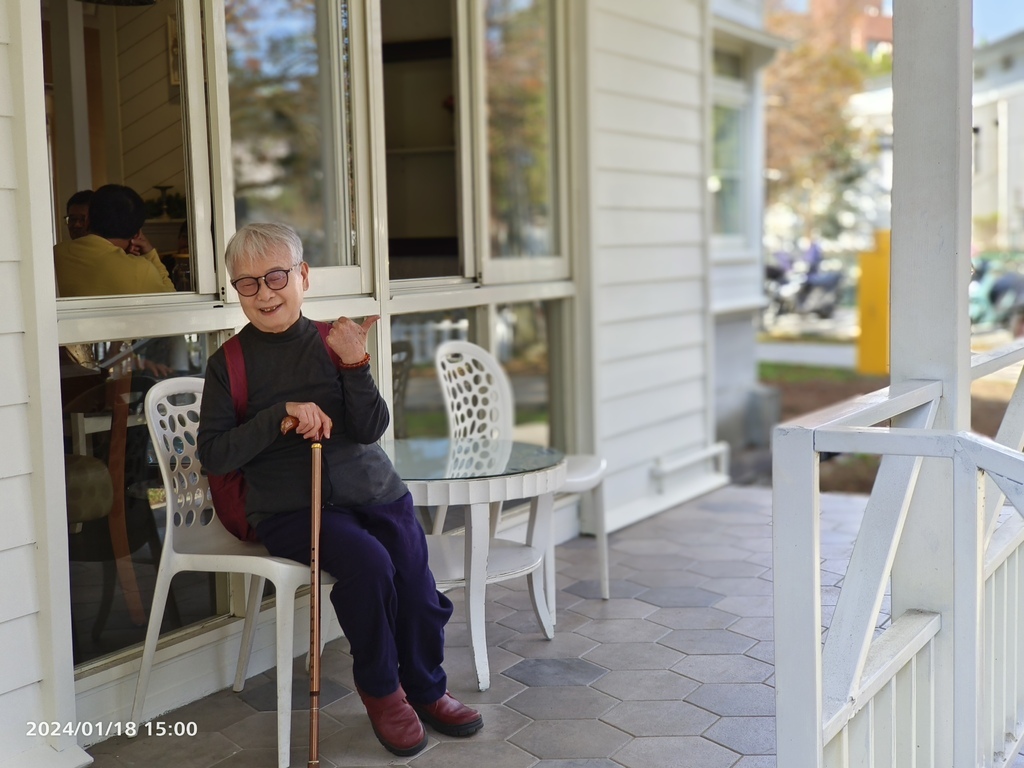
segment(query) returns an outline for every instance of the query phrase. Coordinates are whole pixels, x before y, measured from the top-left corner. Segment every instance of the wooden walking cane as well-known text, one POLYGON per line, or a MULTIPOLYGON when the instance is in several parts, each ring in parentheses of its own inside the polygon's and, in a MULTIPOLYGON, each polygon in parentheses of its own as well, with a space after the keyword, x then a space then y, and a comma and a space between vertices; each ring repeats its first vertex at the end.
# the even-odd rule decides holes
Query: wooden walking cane
POLYGON ((320 572, 319 544, 321 521, 321 443, 317 441, 311 445, 312 461, 311 547, 310 638, 310 724, 308 768, 319 768, 319 706, 320 684, 320 572))
MULTIPOLYGON (((311 583, 310 588, 310 635, 309 658, 310 696, 310 720, 308 768, 319 768, 319 714, 320 674, 320 582, 319 547, 322 505, 321 472, 322 463, 321 459, 322 445, 318 440, 311 444, 311 535, 310 568, 311 583)), ((286 434, 297 426, 298 420, 291 416, 286 416, 282 421, 280 428, 282 434, 286 434)))

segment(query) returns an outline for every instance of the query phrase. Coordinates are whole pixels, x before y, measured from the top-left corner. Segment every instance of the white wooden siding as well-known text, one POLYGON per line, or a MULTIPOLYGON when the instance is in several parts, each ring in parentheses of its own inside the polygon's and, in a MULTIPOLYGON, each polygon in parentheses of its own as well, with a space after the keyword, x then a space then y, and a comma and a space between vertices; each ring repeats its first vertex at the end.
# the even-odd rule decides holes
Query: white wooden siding
MULTIPOLYGON (((16 599, 13 595, 35 596, 34 564, 30 556, 26 561, 25 550, 35 542, 31 500, 25 477, 30 468, 27 447, 29 437, 26 419, 27 388, 16 375, 0 377, 0 433, 6 436, 0 443, 0 494, 8 488, 21 489, 22 493, 12 499, 4 493, 4 525, 0 527, 0 573, 4 574, 7 599, 0 603, 0 646, 11 651, 0 655, 0 756, 19 754, 25 750, 24 718, 42 710, 19 711, 21 699, 39 699, 40 666, 37 653, 40 637, 32 617, 38 610, 38 599, 30 598, 16 599)), ((0 169, 0 220, 11 226, 6 231, 13 234, 12 247, 0 249, 0 279, 8 286, 19 285, 19 243, 15 197, 16 188, 13 81, 11 70, 8 10, 5 3, 0 3, 0 169)), ((19 290, 8 290, 4 310, 0 315, 0 349, 16 354, 22 352, 18 340, 24 329, 24 312, 19 290)), ((24 355, 3 359, 24 361, 24 355)), ((23 366, 9 366, 8 370, 20 370, 23 366)))
POLYGON ((681 472, 660 490, 651 473, 657 461, 703 450, 713 439, 710 427, 708 308, 705 155, 706 74, 705 4, 696 0, 638 0, 628 3, 599 0, 591 5, 588 24, 591 208, 592 310, 598 450, 609 460, 610 473, 605 485, 612 530, 665 508, 706 485, 713 472, 705 461, 681 472))
POLYGON ((0 250, 0 280, 9 288, 0 318, 0 351, 6 370, 0 381, 0 496, 3 500, 3 524, 0 528, 0 571, 6 582, 0 598, 0 725, 0 766, 85 766, 90 759, 69 737, 42 738, 26 736, 26 723, 43 721, 74 722, 75 716, 71 651, 66 529, 62 486, 60 420, 52 264, 48 168, 43 95, 40 6, 37 0, 0 0, 0 224, 5 234, 5 247, 0 250))

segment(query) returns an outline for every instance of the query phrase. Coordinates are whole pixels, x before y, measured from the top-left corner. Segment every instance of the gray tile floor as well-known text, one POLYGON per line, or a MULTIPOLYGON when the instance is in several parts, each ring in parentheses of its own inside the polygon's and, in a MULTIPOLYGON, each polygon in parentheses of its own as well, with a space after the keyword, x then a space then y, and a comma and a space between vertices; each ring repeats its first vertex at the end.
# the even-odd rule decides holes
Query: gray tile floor
MULTIPOLYGON (((352 684, 345 640, 329 643, 324 655, 320 755, 323 767, 407 765, 417 768, 615 768, 775 768, 771 524, 771 492, 768 488, 730 486, 611 535, 612 600, 599 600, 594 540, 582 537, 558 547, 558 616, 554 640, 544 640, 532 616, 525 579, 488 587, 487 625, 492 684, 488 691, 476 692, 460 591, 450 594, 457 608, 448 629, 446 666, 451 692, 484 713, 485 729, 462 740, 431 734, 427 750, 412 758, 396 758, 377 744, 352 684)), ((161 718, 198 724, 196 737, 117 738, 89 748, 98 768, 215 768, 276 766, 273 676, 263 674, 249 680, 243 692, 222 691, 161 718)), ((827 495, 822 509, 824 602, 832 602, 844 574, 865 501, 861 496, 827 495)), ((308 755, 308 684, 298 660, 294 700, 292 766, 306 766, 308 755)))

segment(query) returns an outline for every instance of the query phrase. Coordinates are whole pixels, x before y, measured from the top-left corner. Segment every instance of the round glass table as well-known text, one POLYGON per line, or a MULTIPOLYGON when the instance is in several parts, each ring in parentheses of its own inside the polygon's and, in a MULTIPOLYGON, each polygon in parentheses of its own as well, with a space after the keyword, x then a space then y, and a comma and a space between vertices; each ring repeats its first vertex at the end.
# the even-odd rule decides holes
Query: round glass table
POLYGON ((546 637, 553 638, 554 549, 552 535, 553 494, 564 484, 566 475, 565 456, 558 450, 527 443, 485 439, 410 438, 381 442, 410 491, 416 506, 437 507, 467 505, 464 535, 429 535, 430 566, 440 589, 465 586, 467 621, 479 689, 486 691, 490 683, 484 623, 485 585, 527 575, 533 609, 546 637), (497 514, 503 501, 528 498, 530 507, 525 543, 496 537, 497 514))

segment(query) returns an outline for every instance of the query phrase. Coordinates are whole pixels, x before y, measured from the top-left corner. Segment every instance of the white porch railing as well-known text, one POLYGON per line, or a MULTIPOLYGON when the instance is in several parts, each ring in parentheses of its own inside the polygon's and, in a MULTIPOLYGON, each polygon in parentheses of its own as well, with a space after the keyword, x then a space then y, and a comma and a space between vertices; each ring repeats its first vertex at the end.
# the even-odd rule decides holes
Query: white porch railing
MULTIPOLYGON (((776 428, 773 446, 773 481, 777 750, 777 764, 786 768, 855 766, 1011 766, 1024 738, 1024 487, 1024 375, 1020 376, 996 438, 931 429, 941 393, 941 381, 909 382, 848 401, 776 428), (940 610, 906 610, 881 631, 876 625, 924 458, 949 460, 954 499, 952 520, 927 522, 952 527, 952 558, 948 564, 949 592, 940 610), (830 626, 822 643, 818 458, 821 452, 873 453, 882 457, 830 626), (1002 513, 1007 498, 1019 514, 1002 513)), ((973 359, 972 378, 979 378, 1024 361, 1024 342, 973 359)))

